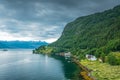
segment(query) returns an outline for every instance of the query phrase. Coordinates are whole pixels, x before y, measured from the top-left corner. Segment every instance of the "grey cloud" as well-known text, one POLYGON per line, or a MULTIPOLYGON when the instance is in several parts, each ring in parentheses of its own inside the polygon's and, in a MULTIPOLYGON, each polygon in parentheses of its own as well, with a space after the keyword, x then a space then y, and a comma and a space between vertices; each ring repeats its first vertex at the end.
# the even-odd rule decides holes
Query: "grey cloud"
POLYGON ((77 18, 78 17, 88 15, 96 12, 100 12, 114 7, 116 5, 120 4, 120 0, 0 0, 0 29, 5 32, 9 32, 11 34, 17 34, 17 36, 23 36, 30 37, 32 38, 41 40, 42 39, 57 38, 59 37, 66 23, 67 23, 77 18))

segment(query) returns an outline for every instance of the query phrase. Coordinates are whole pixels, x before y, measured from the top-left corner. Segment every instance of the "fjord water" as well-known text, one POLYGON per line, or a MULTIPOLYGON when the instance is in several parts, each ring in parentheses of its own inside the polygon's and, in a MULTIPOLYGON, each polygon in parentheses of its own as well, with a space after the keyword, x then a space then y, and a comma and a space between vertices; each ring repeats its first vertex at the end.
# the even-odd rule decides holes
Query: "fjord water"
POLYGON ((77 67, 73 63, 69 63, 66 61, 50 57, 46 55, 36 54, 32 54, 32 50, 28 49, 10 49, 12 50, 4 51, 0 50, 0 80, 65 80, 69 79, 73 77, 73 73, 77 71, 77 67))

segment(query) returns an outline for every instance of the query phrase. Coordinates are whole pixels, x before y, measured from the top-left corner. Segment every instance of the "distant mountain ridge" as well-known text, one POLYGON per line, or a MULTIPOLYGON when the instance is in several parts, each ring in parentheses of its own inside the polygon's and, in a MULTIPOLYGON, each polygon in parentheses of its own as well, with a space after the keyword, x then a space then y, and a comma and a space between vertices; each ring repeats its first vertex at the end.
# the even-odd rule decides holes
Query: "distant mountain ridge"
POLYGON ((47 42, 37 41, 0 41, 0 49, 5 49, 3 48, 8 49, 15 49, 19 48, 32 49, 39 47, 39 46, 48 45, 48 43, 47 42))

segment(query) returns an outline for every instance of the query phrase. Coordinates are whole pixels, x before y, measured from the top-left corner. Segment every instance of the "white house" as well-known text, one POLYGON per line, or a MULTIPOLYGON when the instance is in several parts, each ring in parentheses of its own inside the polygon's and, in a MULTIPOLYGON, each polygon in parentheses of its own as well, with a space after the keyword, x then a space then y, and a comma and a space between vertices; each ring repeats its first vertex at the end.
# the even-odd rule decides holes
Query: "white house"
POLYGON ((65 58, 66 57, 70 57, 71 56, 71 52, 66 52, 68 53, 64 53, 65 58))
POLYGON ((93 55, 91 55, 87 54, 86 57, 87 59, 93 61, 97 60, 97 58, 93 55))

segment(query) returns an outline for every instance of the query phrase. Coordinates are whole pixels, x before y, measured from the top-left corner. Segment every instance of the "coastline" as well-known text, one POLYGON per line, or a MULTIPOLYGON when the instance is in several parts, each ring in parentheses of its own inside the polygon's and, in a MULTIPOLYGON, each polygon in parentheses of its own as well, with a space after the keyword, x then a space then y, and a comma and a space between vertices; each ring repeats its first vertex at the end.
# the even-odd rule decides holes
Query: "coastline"
MULTIPOLYGON (((92 70, 89 69, 82 64, 80 62, 75 56, 71 55, 70 57, 71 61, 77 65, 82 71, 81 70, 78 74, 80 78, 81 77, 85 80, 96 80, 95 77, 92 76, 91 73, 92 70)), ((61 55, 57 55, 55 56, 60 56, 65 57, 63 54, 61 55)))
MULTIPOLYGON (((120 79, 120 75, 119 71, 120 69, 119 65, 117 66, 113 66, 107 63, 102 63, 98 61, 93 61, 85 60, 79 61, 79 59, 75 56, 71 55, 71 61, 77 65, 81 70, 82 68, 82 71, 81 71, 77 74, 85 80, 98 80, 96 79, 101 80, 119 80, 120 79)), ((58 55, 61 56, 66 57, 63 55, 58 55)))
MULTIPOLYGON (((69 60, 75 64, 76 64, 76 67, 77 65, 79 69, 82 69, 82 71, 78 71, 78 73, 75 73, 80 77, 81 77, 85 80, 98 80, 96 79, 101 80, 119 80, 120 78, 120 72, 119 74, 120 67, 118 66, 113 66, 107 63, 102 63, 98 61, 91 61, 84 59, 86 60, 81 60, 81 61, 76 57, 78 56, 71 55, 69 59, 69 60)), ((56 56, 60 56, 65 57, 65 55, 63 54, 53 54, 52 55, 56 56)), ((51 54, 47 54, 47 55, 51 55, 51 54)))
POLYGON ((78 67, 80 67, 82 69, 82 73, 81 71, 80 74, 84 79, 85 80, 97 80, 92 76, 91 75, 91 71, 93 71, 89 69, 80 63, 78 59, 74 56, 72 56, 72 60, 76 65, 77 63, 78 67))

